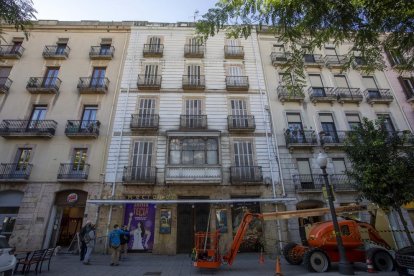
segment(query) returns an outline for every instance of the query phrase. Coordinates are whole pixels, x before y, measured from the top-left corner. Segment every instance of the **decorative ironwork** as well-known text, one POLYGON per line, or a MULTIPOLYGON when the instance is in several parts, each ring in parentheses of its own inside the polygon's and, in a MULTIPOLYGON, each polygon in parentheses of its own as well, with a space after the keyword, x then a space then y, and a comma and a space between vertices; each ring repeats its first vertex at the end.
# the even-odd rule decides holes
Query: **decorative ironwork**
POLYGON ((194 166, 189 166, 181 165, 179 166, 167 166, 165 170, 165 179, 167 183, 220 183, 222 180, 222 167, 218 165, 214 166, 210 165, 194 166))
POLYGON ((304 59, 304 65, 307 66, 318 66, 318 67, 324 64, 324 59, 323 61, 322 55, 318 54, 304 54, 303 61, 304 59))
POLYGON ((88 137, 95 138, 99 136, 100 122, 97 120, 68 120, 65 128, 65 132, 66 136, 71 137, 81 137, 83 138, 88 137))
POLYGON ((289 91, 287 86, 278 86, 277 90, 278 98, 282 103, 285 102, 303 102, 305 97, 303 90, 303 86, 293 86, 291 87, 291 91, 289 91))
POLYGON ((262 167, 260 166, 234 166, 230 167, 230 180, 231 184, 235 185, 240 184, 259 184, 263 183, 262 167))
POLYGON ((3 120, 0 124, 0 136, 7 137, 13 137, 32 136, 45 137, 49 138, 54 136, 57 126, 57 122, 52 120, 3 120))
POLYGON ((143 55, 145 57, 162 57, 163 55, 164 44, 144 44, 143 55))
POLYGON ((350 131, 332 131, 330 132, 322 131, 318 134, 320 135, 320 140, 322 145, 327 145, 327 144, 331 145, 334 144, 338 145, 343 144, 349 132, 350 131))
POLYGON ((29 163, 1 163, 0 166, 0 180, 28 180, 30 176, 33 165, 29 163))
POLYGON ((77 86, 80 93, 105 93, 108 91, 109 83, 109 79, 105 77, 81 77, 77 86))
POLYGON ((89 53, 89 57, 92 59, 112 59, 114 55, 115 48, 112 46, 91 46, 90 52, 89 53))
POLYGON ((343 191, 355 191, 356 189, 356 185, 355 181, 345 174, 331 174, 330 176, 329 174, 330 182, 334 188, 334 190, 338 192, 343 191))
POLYGON ((67 59, 69 55, 70 51, 70 50, 69 46, 65 45, 66 46, 58 45, 48 45, 47 47, 46 45, 43 51, 43 57, 47 59, 47 58, 60 59, 67 59))
POLYGON ((84 181, 88 179, 89 172, 90 166, 89 164, 71 163, 61 163, 59 169, 57 177, 58 180, 63 181, 84 181))
POLYGON ((339 66, 340 67, 344 65, 347 61, 347 57, 344 55, 326 55, 325 58, 325 62, 326 66, 331 67, 339 66))
POLYGON ((309 96, 311 101, 315 103, 316 102, 331 102, 331 103, 337 100, 337 97, 334 91, 334 88, 330 87, 309 87, 308 90, 309 96))
POLYGON ((200 90, 204 90, 205 88, 205 76, 203 75, 183 75, 182 81, 182 85, 183 89, 200 90))
POLYGON ((342 103, 349 102, 358 103, 362 102, 363 98, 359 88, 351 88, 339 87, 335 89, 335 92, 338 98, 338 102, 342 103))
POLYGON ((9 90, 13 82, 12 80, 6 77, 0 77, 0 93, 7 93, 9 90))
POLYGON ((130 128, 133 129, 150 129, 157 130, 159 126, 159 115, 157 114, 132 114, 131 117, 130 128))
POLYGON ((292 54, 288 52, 272 52, 271 54, 271 58, 272 64, 273 66, 282 65, 286 63, 292 59, 292 54))
POLYGON ((296 191, 301 192, 322 192, 322 187, 324 186, 324 182, 323 175, 319 174, 300 174, 296 175, 293 175, 293 182, 295 186, 296 191))
POLYGON ((145 89, 158 90, 161 88, 162 76, 158 75, 138 75, 138 79, 137 84, 138 89, 145 89))
POLYGON ((157 167, 135 166, 125 166, 124 169, 122 178, 123 182, 131 183, 144 184, 156 184, 157 167))
POLYGON ((226 76, 226 89, 230 91, 247 91, 249 88, 249 81, 248 76, 226 76))
POLYGON ((206 129, 207 127, 207 115, 181 115, 180 118, 180 127, 183 129, 206 129))
POLYGON ((243 131, 254 132, 256 128, 255 120, 254 115, 229 115, 228 118, 228 130, 231 131, 243 131))
POLYGON ((203 58, 204 56, 204 45, 192 44, 188 44, 184 45, 184 56, 188 58, 203 58))
POLYGON ((368 103, 372 104, 377 103, 385 103, 387 104, 393 101, 394 99, 390 89, 377 89, 369 88, 364 91, 364 94, 366 98, 368 103))
POLYGON ((284 134, 286 143, 288 147, 296 147, 311 146, 315 146, 317 145, 317 141, 316 134, 314 130, 301 130, 299 129, 295 130, 287 129, 284 134))
POLYGON ((224 50, 225 58, 228 59, 243 59, 244 57, 244 50, 243 46, 224 46, 224 50))
POLYGON ((30 77, 30 78, 26 86, 26 89, 31 93, 50 93, 55 94, 59 92, 61 81, 59 78, 55 77, 30 77))
POLYGON ((22 55, 25 49, 25 48, 19 45, 0 45, 0 58, 19 59, 22 55))

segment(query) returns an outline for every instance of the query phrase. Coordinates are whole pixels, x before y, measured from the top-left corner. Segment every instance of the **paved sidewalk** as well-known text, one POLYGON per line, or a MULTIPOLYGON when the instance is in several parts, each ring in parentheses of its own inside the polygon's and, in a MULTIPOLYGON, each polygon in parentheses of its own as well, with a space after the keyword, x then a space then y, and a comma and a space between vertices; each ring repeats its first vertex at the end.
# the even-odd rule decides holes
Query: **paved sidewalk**
MULTIPOLYGON (((207 270, 200 270, 193 267, 189 256, 183 254, 172 256, 132 253, 116 267, 110 266, 110 255, 97 254, 92 256, 92 265, 84 265, 79 261, 79 257, 74 255, 61 255, 55 256, 52 260, 50 272, 45 271, 40 275, 79 276, 108 276, 112 275, 117 276, 176 276, 199 275, 221 275, 236 276, 246 275, 274 276, 275 260, 267 256, 264 264, 259 264, 259 258, 258 254, 250 253, 238 254, 232 266, 224 265, 219 269, 211 271, 207 270)), ((308 273, 303 266, 293 266, 286 263, 282 257, 282 271, 284 276, 298 275, 309 276, 319 276, 338 275, 336 265, 332 266, 331 272, 318 274, 314 273, 308 273)), ((355 275, 369 275, 364 271, 366 268, 362 263, 355 265, 355 275)), ((399 275, 395 272, 391 273, 377 273, 376 275, 383 276, 390 275, 394 276, 399 275)), ((35 275, 32 271, 30 275, 35 275)))

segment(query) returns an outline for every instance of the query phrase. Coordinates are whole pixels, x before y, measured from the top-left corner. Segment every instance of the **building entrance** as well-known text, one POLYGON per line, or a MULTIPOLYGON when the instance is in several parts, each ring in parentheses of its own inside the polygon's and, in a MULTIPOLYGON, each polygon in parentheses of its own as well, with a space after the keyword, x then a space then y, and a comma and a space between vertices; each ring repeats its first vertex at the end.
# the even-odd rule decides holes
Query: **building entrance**
MULTIPOLYGON (((303 245, 308 245, 307 238, 306 227, 304 227, 308 224, 312 224, 314 223, 323 221, 323 217, 321 216, 312 216, 314 217, 300 218, 298 219, 299 227, 299 232, 301 240, 303 245)), ((322 208, 324 207, 324 203, 320 201, 316 200, 305 200, 300 202, 299 202, 296 207, 297 210, 311 209, 316 208, 322 208)))

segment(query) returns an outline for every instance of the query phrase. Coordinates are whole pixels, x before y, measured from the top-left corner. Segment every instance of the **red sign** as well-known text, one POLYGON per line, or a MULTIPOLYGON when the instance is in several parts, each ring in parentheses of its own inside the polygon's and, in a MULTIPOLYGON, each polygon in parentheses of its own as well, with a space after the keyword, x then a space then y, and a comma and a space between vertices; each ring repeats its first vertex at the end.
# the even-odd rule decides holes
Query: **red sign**
POLYGON ((78 198, 78 195, 75 193, 70 193, 67 197, 67 202, 69 203, 73 203, 77 202, 78 198))

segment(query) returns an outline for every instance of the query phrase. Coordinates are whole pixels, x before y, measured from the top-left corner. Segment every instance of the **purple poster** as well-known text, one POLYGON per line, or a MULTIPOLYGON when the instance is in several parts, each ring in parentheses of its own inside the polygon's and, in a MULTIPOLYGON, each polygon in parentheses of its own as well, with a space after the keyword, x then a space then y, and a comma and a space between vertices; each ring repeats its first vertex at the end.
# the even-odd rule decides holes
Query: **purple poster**
POLYGON ((124 221, 125 225, 127 225, 130 232, 130 240, 128 244, 128 249, 133 250, 147 250, 151 251, 153 247, 154 240, 155 208, 154 204, 149 204, 142 203, 138 204, 125 204, 125 214, 124 221))

